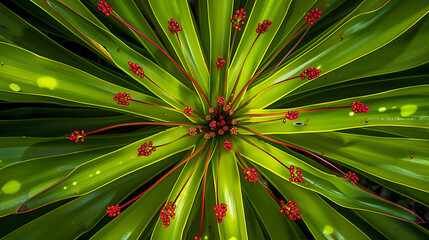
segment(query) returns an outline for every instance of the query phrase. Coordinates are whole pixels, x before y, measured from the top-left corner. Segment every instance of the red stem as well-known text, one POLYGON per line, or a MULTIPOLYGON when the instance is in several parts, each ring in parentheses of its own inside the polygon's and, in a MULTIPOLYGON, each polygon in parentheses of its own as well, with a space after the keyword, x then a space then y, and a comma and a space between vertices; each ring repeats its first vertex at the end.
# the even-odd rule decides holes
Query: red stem
POLYGON ((292 148, 293 148, 308 154, 318 159, 327 164, 333 168, 344 176, 348 175, 345 173, 340 169, 331 163, 315 154, 309 151, 296 146, 291 144, 285 143, 281 141, 277 140, 262 134, 258 132, 246 127, 241 127, 243 128, 250 132, 251 132, 263 138, 276 143, 292 148))
POLYGON ((146 125, 153 125, 172 126, 184 126, 188 125, 188 126, 192 125, 196 125, 192 123, 172 123, 154 122, 134 122, 132 123, 128 123, 118 124, 106 127, 96 130, 86 133, 86 135, 90 135, 93 134, 110 129, 120 127, 127 126, 146 125))
MULTIPOLYGON (((253 100, 258 96, 270 88, 281 83, 298 78, 302 77, 301 76, 297 76, 295 77, 289 78, 278 82, 271 85, 267 87, 255 95, 251 98, 245 103, 243 104, 234 111, 234 112, 238 112, 239 111, 246 106, 253 100)), ((233 107, 232 105, 231 107, 233 107)))
POLYGON ((281 60, 276 66, 270 73, 271 75, 278 67, 291 53, 298 45, 302 40, 307 33, 311 27, 311 24, 306 30, 299 40, 297 42, 289 51, 281 60))
POLYGON ((206 139, 203 144, 193 153, 184 160, 170 170, 159 179, 147 189, 143 192, 137 196, 125 203, 120 206, 121 209, 126 206, 135 201, 142 196, 151 189, 164 179, 170 174, 185 163, 193 157, 199 152, 200 152, 202 148, 206 145, 207 141, 206 139))
POLYGON ((210 161, 211 151, 212 153, 213 147, 211 146, 208 152, 208 153, 205 164, 204 171, 203 183, 202 198, 201 213, 200 224, 198 238, 199 239, 201 235, 202 226, 204 211, 204 203, 205 193, 206 183, 207 171, 208 165, 210 161))
POLYGON ((235 28, 235 29, 231 45, 229 51, 228 56, 226 69, 225 74, 224 85, 223 92, 222 96, 225 96, 225 94, 227 86, 227 79, 230 63, 232 51, 234 45, 237 32, 237 28, 235 28))
POLYGON ((210 103, 207 97, 204 92, 198 84, 182 67, 167 53, 158 45, 152 40, 130 25, 120 18, 113 14, 110 15, 114 17, 128 27, 137 33, 145 38, 153 44, 159 49, 180 69, 195 86, 200 93, 204 98, 207 104, 210 106, 210 103))
MULTIPOLYGON (((273 113, 261 114, 246 114, 242 116, 244 117, 248 117, 246 116, 253 117, 266 117, 275 116, 284 115, 288 113, 288 111, 284 111, 286 112, 273 113)), ((351 108, 351 106, 342 106, 340 107, 330 107, 320 108, 312 109, 302 110, 298 110, 298 112, 307 112, 312 111, 325 110, 336 109, 351 108)))
POLYGON ((236 90, 239 81, 246 61, 254 45, 258 39, 261 33, 259 33, 253 42, 249 50, 246 55, 242 65, 238 76, 233 88, 230 96, 227 103, 229 103, 232 99, 236 90))
POLYGON ((156 83, 152 80, 146 75, 143 76, 146 77, 149 81, 155 85, 168 95, 171 97, 180 104, 184 107, 186 107, 186 105, 178 99, 175 97, 170 93, 156 83))

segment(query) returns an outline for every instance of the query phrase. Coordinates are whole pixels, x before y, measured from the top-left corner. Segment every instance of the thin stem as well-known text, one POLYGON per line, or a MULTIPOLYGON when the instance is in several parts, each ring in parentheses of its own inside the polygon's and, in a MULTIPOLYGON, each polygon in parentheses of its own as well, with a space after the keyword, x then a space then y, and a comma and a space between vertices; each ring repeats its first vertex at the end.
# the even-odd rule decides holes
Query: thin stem
POLYGON ((233 36, 232 43, 231 43, 228 55, 227 64, 225 74, 225 78, 224 83, 223 92, 222 96, 225 96, 227 85, 227 79, 230 63, 232 52, 233 47, 235 42, 237 32, 237 28, 235 28, 234 34, 233 36))
POLYGON ((298 45, 302 40, 307 33, 311 27, 311 24, 306 30, 304 33, 297 42, 289 51, 281 60, 276 66, 270 73, 271 75, 278 67, 291 53, 298 45))
MULTIPOLYGON (((248 100, 247 102, 243 104, 234 111, 235 112, 237 112, 244 108, 246 106, 253 100, 261 94, 263 93, 270 88, 281 83, 298 78, 302 77, 301 76, 297 76, 295 77, 289 78, 278 82, 271 85, 265 88, 261 91, 248 100)), ((234 102, 233 104, 232 108, 234 106, 234 102)))
POLYGON ((183 138, 189 136, 188 134, 185 134, 180 137, 176 139, 171 141, 164 144, 153 146, 153 147, 157 148, 161 147, 166 146, 183 138))
MULTIPOLYGON (((261 114, 247 114, 241 116, 243 117, 266 117, 275 116, 284 115, 288 113, 288 111, 284 111, 286 112, 273 113, 261 114)), ((298 112, 308 112, 312 111, 325 110, 338 109, 351 108, 351 106, 342 106, 340 107, 331 107, 319 108, 313 109, 301 110, 296 111, 298 112)))
POLYGON ((286 45, 297 35, 308 22, 306 21, 294 34, 290 37, 276 53, 264 64, 261 68, 248 82, 239 93, 239 96, 243 94, 243 93, 240 92, 244 92, 253 81, 266 69, 277 56, 286 45))
POLYGON ((320 160, 328 165, 333 168, 344 176, 348 175, 345 173, 340 169, 328 161, 309 151, 301 148, 294 145, 283 142, 272 138, 258 132, 246 127, 241 127, 243 128, 250 132, 251 132, 263 138, 276 143, 295 149, 308 154, 320 160))
MULTIPOLYGON (((262 148, 258 146, 247 138, 242 135, 239 135, 239 137, 240 137, 247 142, 253 146, 257 148, 265 153, 274 159, 284 167, 288 169, 288 170, 291 169, 282 162, 274 156, 267 151, 262 148)), ((246 130, 248 129, 246 128, 245 128, 246 130)))
POLYGON ((164 179, 170 174, 188 161, 201 151, 202 148, 206 145, 207 141, 206 139, 201 146, 193 153, 184 160, 175 166, 165 174, 147 189, 143 192, 127 202, 121 205, 120 208, 122 208, 130 204, 138 199, 155 186, 164 179))
POLYGON ((261 34, 262 33, 259 33, 253 42, 249 50, 246 55, 242 65, 240 69, 240 71, 236 81, 235 82, 235 83, 230 96, 228 100, 228 104, 231 101, 234 95, 240 79, 242 72, 243 69, 246 61, 254 45, 258 39, 261 34))
POLYGON ((189 126, 196 125, 193 123, 172 123, 154 122, 131 122, 133 123, 128 123, 118 124, 106 127, 96 130, 86 133, 86 135, 89 135, 93 134, 110 129, 120 127, 128 126, 147 125, 153 125, 172 126, 189 126))
POLYGON ((158 45, 152 40, 130 25, 123 20, 113 14, 110 15, 112 16, 125 25, 137 33, 145 38, 153 44, 159 49, 181 70, 194 85, 202 96, 203 96, 209 107, 210 105, 210 103, 206 95, 202 89, 198 84, 182 67, 167 53, 158 45))
MULTIPOLYGON (((201 155, 199 156, 197 162, 194 167, 190 175, 189 175, 187 179, 181 188, 181 189, 177 195, 176 196, 172 204, 172 205, 176 205, 174 204, 176 203, 178 198, 181 194, 183 190, 189 181, 195 171, 201 160, 203 156, 203 154, 199 154, 201 155)), ((202 153, 206 152, 204 148, 202 153)))
POLYGON ((199 239, 201 235, 202 226, 204 211, 204 202, 205 194, 206 182, 208 163, 209 165, 212 149, 213 151, 213 146, 211 146, 208 152, 208 153, 205 164, 204 171, 202 195, 202 198, 201 211, 200 226, 199 230, 198 239, 199 239))
POLYGON ((217 167, 216 182, 216 204, 219 204, 219 196, 218 191, 219 185, 218 185, 219 183, 219 179, 218 181, 219 177, 220 164, 221 156, 221 149, 222 145, 221 141, 217 141, 219 142, 218 157, 217 167))
POLYGON ((168 95, 172 98, 177 102, 183 106, 184 107, 186 107, 186 105, 182 102, 169 92, 167 91, 152 80, 146 75, 143 76, 148 79, 148 80, 159 88, 168 95))
POLYGON ((148 105, 161 108, 164 109, 178 112, 182 113, 181 111, 174 108, 172 108, 160 105, 149 103, 134 99, 130 99, 130 101, 133 101, 139 103, 148 105))

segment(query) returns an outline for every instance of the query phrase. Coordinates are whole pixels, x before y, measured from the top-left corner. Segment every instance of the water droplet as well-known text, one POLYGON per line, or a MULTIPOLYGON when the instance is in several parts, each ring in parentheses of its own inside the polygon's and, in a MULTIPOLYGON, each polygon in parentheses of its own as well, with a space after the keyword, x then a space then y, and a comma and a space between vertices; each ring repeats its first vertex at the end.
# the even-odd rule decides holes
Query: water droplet
POLYGON ((10 89, 16 92, 20 91, 21 90, 20 86, 14 83, 11 83, 9 86, 10 89))
POLYGON ((352 111, 353 112, 349 112, 349 116, 354 116, 354 112, 352 111))
POLYGON ((418 107, 415 105, 409 104, 411 105, 405 105, 400 108, 401 110, 401 116, 403 117, 407 117, 415 113, 418 107))
POLYGON ((388 109, 385 107, 381 107, 377 110, 380 112, 384 112, 388 109))
POLYGON ((76 185, 78 183, 75 181, 74 180, 73 185, 76 185))
POLYGON ((67 186, 63 187, 64 190, 68 189, 67 188, 67 186))
POLYGON ((323 230, 324 233, 329 234, 329 235, 333 233, 334 229, 331 227, 333 226, 327 225, 326 224, 323 230))
POLYGON ((53 90, 57 85, 57 81, 56 79, 52 77, 45 76, 37 79, 37 85, 41 88, 47 88, 51 90, 53 90))
POLYGON ((99 173, 100 175, 100 171, 96 171, 97 176, 99 173))
POLYGON ((1 189, 3 193, 8 194, 13 194, 19 191, 21 187, 21 185, 18 181, 14 180, 10 180, 6 184, 5 183, 1 189))
POLYGON ((303 125, 303 123, 301 122, 295 122, 294 125, 299 126, 303 125))

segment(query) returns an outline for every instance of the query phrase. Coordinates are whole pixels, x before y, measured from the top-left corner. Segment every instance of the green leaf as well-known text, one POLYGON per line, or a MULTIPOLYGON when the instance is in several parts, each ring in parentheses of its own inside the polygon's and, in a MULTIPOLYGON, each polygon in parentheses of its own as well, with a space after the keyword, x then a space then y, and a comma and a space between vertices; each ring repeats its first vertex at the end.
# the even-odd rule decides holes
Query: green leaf
POLYGON ((315 193, 303 189, 284 181, 277 176, 264 170, 262 172, 279 191, 284 196, 293 201, 298 203, 299 210, 301 213, 302 219, 310 230, 313 235, 316 239, 347 239, 352 236, 354 237, 350 239, 370 239, 363 232, 331 207, 319 196, 315 193))
POLYGON ((262 57, 267 50, 271 42, 276 34, 282 23, 290 6, 291 0, 263 1, 255 1, 255 3, 252 10, 249 9, 245 9, 246 12, 250 13, 247 17, 244 32, 241 38, 230 66, 228 74, 227 97, 231 92, 235 82, 238 81, 236 95, 240 90, 244 86, 254 73, 262 60, 262 57), (265 20, 273 21, 267 32, 259 36, 256 32, 255 31, 259 23, 261 23, 265 20), (258 39, 255 43, 254 42, 257 37, 258 35, 258 39), (252 50, 251 47, 253 42, 254 43, 252 50))
POLYGON ((115 180, 140 169, 146 167, 164 159, 169 156, 187 149, 193 146, 194 142, 186 138, 176 140, 188 131, 183 128, 173 128, 136 142, 117 150, 89 161, 73 170, 65 179, 27 201, 20 207, 20 211, 27 211, 61 199, 83 195, 93 191, 115 180), (142 144, 149 141, 153 142, 154 146, 158 146, 167 143, 172 142, 166 148, 160 147, 149 156, 137 157, 137 150, 142 144))
MULTIPOLYGON (((377 126, 396 126, 425 128, 429 128, 429 118, 427 114, 429 107, 429 85, 422 85, 399 89, 357 98, 347 99, 292 109, 249 110, 246 114, 257 114, 280 113, 284 112, 284 114, 273 117, 255 118, 253 116, 251 122, 256 122, 260 120, 275 119, 278 121, 262 123, 253 123, 247 126, 251 129, 264 134, 286 134, 312 132, 323 132, 362 127, 377 126), (324 107, 331 107, 350 106, 351 102, 359 100, 370 107, 368 113, 363 113, 355 114, 349 109, 335 109, 305 112, 300 113, 297 120, 284 123, 282 119, 288 110, 297 110, 314 109, 324 107), (309 125, 294 125, 293 122, 307 122, 309 125)), ((243 134, 249 134, 245 132, 240 132, 243 134)))
POLYGON ((408 69, 421 65, 428 62, 429 50, 429 46, 424 44, 429 37, 429 32, 425 30, 429 28, 429 17, 426 16, 406 32, 391 42, 379 49, 361 58, 333 71, 327 75, 326 79, 320 77, 312 81, 307 82, 306 84, 290 93, 288 96, 299 95, 310 90, 332 85, 338 83, 372 76, 385 74, 402 71, 408 69))
MULTIPOLYGON (((352 184, 342 176, 337 176, 323 172, 319 169, 312 166, 295 157, 284 152, 277 148, 253 138, 249 137, 250 141, 271 154, 287 166, 294 165, 302 170, 304 182, 308 182, 308 187, 301 183, 291 183, 298 186, 321 194, 336 203, 344 207, 355 209, 359 209, 376 212, 406 220, 412 221, 416 220, 416 215, 407 209, 394 204, 379 197, 371 193, 357 185, 352 184)), ((235 141, 240 152, 244 156, 253 162, 282 178, 289 184, 289 170, 278 163, 275 159, 271 158, 264 152, 243 140, 235 141)))
POLYGON ((192 91, 160 67, 139 53, 132 49, 114 35, 103 28, 88 20, 70 8, 63 4, 57 1, 50 0, 48 4, 43 1, 37 0, 42 2, 39 5, 42 9, 54 16, 56 20, 60 22, 77 36, 95 49, 103 56, 114 64, 125 73, 131 76, 146 87, 152 92, 169 104, 179 109, 184 108, 168 94, 169 93, 186 104, 198 110, 200 105, 199 100, 192 91), (145 75, 152 79, 163 89, 169 89, 167 93, 162 90, 146 79, 141 78, 129 70, 128 62, 137 63, 144 68, 145 75), (115 50, 120 49, 120 52, 115 50), (75 28, 79 29, 78 32, 75 28))
POLYGON ((246 182, 242 184, 247 198, 252 205, 256 214, 261 218, 261 221, 269 235, 270 239, 305 239, 303 234, 296 224, 295 224, 284 215, 278 214, 280 207, 276 201, 270 197, 267 193, 261 186, 256 183, 246 182))
POLYGON ((196 198, 204 171, 205 162, 207 154, 200 152, 198 157, 194 157, 187 162, 176 182, 174 186, 171 190, 166 202, 175 202, 176 207, 175 214, 175 218, 171 220, 170 225, 166 228, 164 227, 161 219, 159 218, 152 234, 152 239, 182 239, 183 237, 185 226, 189 218, 190 213, 195 201, 199 201, 196 198), (195 170, 191 176, 191 174, 194 169, 195 170))
POLYGON ((179 175, 181 169, 179 169, 168 176, 157 185, 147 192, 133 204, 120 213, 122 214, 113 219, 92 237, 91 239, 104 239, 108 238, 113 239, 138 239, 149 224, 151 219, 158 214, 157 210, 160 209, 168 195, 168 191, 165 190, 172 188, 175 181, 179 175))
POLYGON ((223 87, 224 78, 223 77, 227 70, 228 63, 227 62, 223 68, 219 69, 216 64, 217 59, 220 55, 224 60, 228 59, 229 50, 230 46, 230 38, 231 24, 222 24, 218 21, 221 19, 230 19, 233 13, 233 1, 225 0, 221 0, 216 2, 208 1, 207 6, 208 20, 209 24, 210 36, 210 54, 208 62, 210 67, 210 93, 213 105, 217 105, 216 98, 221 96, 222 91, 223 87))
POLYGON ((338 161, 386 180, 397 183, 423 191, 429 192, 429 155, 426 148, 429 146, 429 141, 418 139, 390 138, 382 137, 362 136, 333 132, 328 133, 321 133, 299 134, 276 136, 277 139, 284 141, 292 140, 292 144, 299 146, 312 152, 319 153, 323 152, 325 157, 332 158, 338 161), (394 166, 391 165, 393 160, 394 166))
POLYGON ((233 151, 226 151, 223 147, 219 147, 219 151, 221 151, 221 157, 219 165, 219 173, 217 173, 218 165, 218 153, 215 153, 212 165, 214 180, 218 187, 218 196, 219 200, 218 204, 225 203, 227 206, 226 216, 223 218, 222 223, 218 224, 220 239, 246 239, 248 238, 247 234, 242 194, 240 180, 240 172, 237 166, 237 160, 233 154, 233 151), (219 176, 217 180, 215 179, 219 176))
POLYGON ((25 94, 47 96, 80 103, 131 113, 163 121, 169 120, 178 121, 182 121, 186 119, 181 113, 148 105, 138 108, 130 107, 139 103, 130 102, 130 106, 118 105, 113 99, 116 93, 125 91, 135 99, 153 104, 164 105, 162 101, 138 92, 127 90, 123 88, 102 80, 80 70, 72 68, 67 65, 43 58, 25 50, 5 43, 0 43, 0 52, 6 64, 2 69, 2 76, 4 80, 0 84, 0 90, 4 91, 13 92, 16 94, 25 94), (164 115, 167 111, 168 115, 164 115))
POLYGON ((427 239, 429 236, 429 231, 418 225, 414 223, 405 222, 397 219, 391 218, 378 214, 370 212, 358 211, 354 212, 370 224, 384 235, 389 239, 427 239))
MULTIPOLYGON (((372 52, 387 44, 399 36, 425 16, 429 9, 429 4, 416 0, 411 2, 395 1, 390 1, 384 6, 385 0, 379 1, 368 1, 360 5, 364 8, 367 3, 371 5, 377 4, 378 9, 359 14, 355 16, 331 32, 313 47, 293 60, 267 79, 250 90, 244 99, 246 101, 260 91, 273 83, 292 77, 299 75, 304 69, 311 67, 320 68, 324 75, 340 67, 372 52), (338 36, 342 34, 345 36, 342 40, 338 36), (402 11, 405 7, 408 11, 402 11)), ((271 88, 260 95, 247 107, 252 108, 259 108, 267 106, 296 88, 306 83, 295 79, 282 85, 282 87, 271 88)))
POLYGON ((165 1, 155 1, 149 0, 149 3, 158 22, 162 27, 162 29, 180 58, 183 66, 190 71, 191 74, 204 91, 206 93, 208 92, 209 80, 209 74, 207 64, 201 49, 201 45, 198 37, 189 7, 188 2, 183 0, 163 2, 165 1), (169 31, 167 22, 172 18, 178 22, 183 30, 178 32, 179 39, 180 37, 181 47, 176 36, 169 31), (183 48, 184 55, 181 53, 183 48))
POLYGON ((102 218, 106 216, 106 207, 117 203, 143 183, 149 180, 152 176, 157 174, 170 165, 173 162, 165 161, 154 165, 113 182, 91 193, 74 200, 42 216, 11 233, 2 239, 25 239, 29 238, 44 239, 57 239, 61 238, 70 239, 80 235, 89 230, 102 218), (61 231, 56 231, 53 229, 61 229, 61 231))

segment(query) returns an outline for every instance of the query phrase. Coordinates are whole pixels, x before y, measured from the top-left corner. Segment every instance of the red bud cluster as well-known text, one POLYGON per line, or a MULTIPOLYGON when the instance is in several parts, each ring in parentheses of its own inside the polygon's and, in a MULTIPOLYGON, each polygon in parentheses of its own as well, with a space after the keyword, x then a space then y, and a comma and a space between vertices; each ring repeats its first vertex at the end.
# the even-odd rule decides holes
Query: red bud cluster
POLYGON ((306 14, 309 16, 305 16, 304 19, 307 20, 308 24, 312 25, 310 26, 314 25, 314 20, 318 19, 318 17, 319 19, 322 13, 322 11, 317 8, 313 9, 315 10, 312 10, 306 14))
POLYGON ((289 181, 292 182, 298 182, 303 183, 303 179, 302 177, 303 175, 301 171, 300 172, 300 168, 295 168, 292 164, 289 169, 290 175, 289 181), (296 173, 295 171, 296 169, 296 173))
POLYGON ((170 223, 170 219, 174 219, 175 215, 175 212, 176 206, 171 203, 173 202, 167 202, 169 203, 165 206, 163 206, 161 210, 159 215, 162 220, 164 227, 168 227, 170 223))
POLYGON ((351 104, 351 108, 354 113, 357 113, 368 112, 369 108, 369 106, 365 105, 359 101, 355 102, 354 100, 351 104))
POLYGON ((156 151, 156 148, 152 146, 152 141, 148 142, 150 143, 145 143, 142 145, 141 146, 138 150, 138 156, 148 156, 153 152, 151 151, 156 151))
POLYGON ((111 11, 113 11, 113 9, 109 7, 110 6, 106 3, 108 2, 103 1, 99 1, 98 6, 98 10, 105 14, 106 17, 110 16, 111 11))
POLYGON ((255 168, 252 168, 248 167, 248 168, 243 170, 243 173, 247 175, 243 177, 245 178, 244 179, 249 181, 250 182, 257 182, 259 180, 258 175, 259 175, 255 168))
POLYGON ((297 111, 288 111, 286 115, 285 116, 286 119, 290 120, 294 120, 298 118, 299 116, 299 112, 297 111))
POLYGON ((292 200, 288 200, 287 204, 282 200, 281 199, 280 203, 282 206, 279 212, 283 214, 283 213, 287 215, 291 220, 296 221, 297 219, 300 220, 301 218, 299 208, 297 207, 298 203, 296 202, 292 202, 292 200))
POLYGON ((258 33, 262 34, 267 31, 268 31, 268 27, 272 24, 272 21, 266 20, 262 21, 264 22, 258 24, 258 28, 256 29, 256 33, 258 33))
POLYGON ((186 106, 184 110, 184 113, 189 116, 191 115, 194 110, 190 107, 188 106, 186 106))
POLYGON ((226 60, 221 59, 224 57, 219 56, 217 62, 216 60, 216 64, 218 68, 218 69, 222 68, 226 62, 226 60))
POLYGON ((81 143, 82 142, 86 141, 84 139, 84 138, 86 135, 85 131, 83 130, 82 129, 80 133, 78 130, 76 130, 72 133, 71 133, 68 139, 71 141, 75 141, 73 142, 78 143, 80 138, 81 143))
POLYGON ((230 141, 226 140, 225 140, 224 144, 224 148, 229 151, 232 149, 232 143, 230 141))
POLYGON ((141 66, 138 65, 140 64, 129 62, 128 61, 129 67, 130 65, 129 70, 130 70, 141 78, 144 78, 144 72, 141 66))
POLYGON ((240 9, 235 11, 235 15, 234 13, 232 20, 231 18, 232 27, 235 28, 237 28, 238 31, 241 31, 241 27, 238 26, 243 25, 246 23, 243 21, 246 17, 246 13, 243 8, 240 9))
POLYGON ((212 208, 216 211, 215 214, 215 215, 217 218, 218 223, 221 223, 223 219, 223 217, 225 217, 226 216, 227 206, 225 203, 221 203, 219 207, 218 203, 215 207, 212 208))
POLYGON ((314 68, 309 68, 305 70, 300 74, 301 79, 303 79, 304 80, 307 76, 309 81, 310 80, 318 77, 319 77, 319 72, 320 74, 321 70, 314 68))
POLYGON ((348 181, 352 182, 356 184, 359 180, 359 179, 356 174, 351 172, 350 170, 348 173, 348 175, 345 175, 344 178, 348 178, 348 181))
POLYGON ((121 212, 120 211, 121 209, 119 205, 117 203, 116 205, 112 205, 107 207, 106 213, 110 214, 109 215, 109 217, 114 217, 119 216, 121 212))
POLYGON ((168 27, 171 33, 173 34, 177 33, 177 32, 182 30, 182 29, 177 21, 175 21, 172 17, 169 22, 168 20, 169 27, 168 27))
POLYGON ((128 106, 129 104, 128 100, 131 100, 131 98, 129 94, 125 93, 120 93, 116 94, 114 98, 112 99, 117 102, 117 104, 125 105, 128 106))

